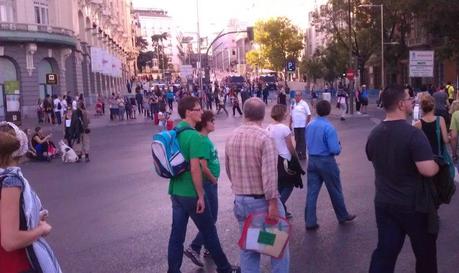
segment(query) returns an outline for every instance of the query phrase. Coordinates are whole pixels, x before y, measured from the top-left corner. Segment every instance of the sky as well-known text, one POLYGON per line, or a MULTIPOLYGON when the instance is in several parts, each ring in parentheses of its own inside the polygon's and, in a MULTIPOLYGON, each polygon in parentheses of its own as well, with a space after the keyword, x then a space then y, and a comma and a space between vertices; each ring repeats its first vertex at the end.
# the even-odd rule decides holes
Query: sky
POLYGON ((256 20, 277 16, 285 16, 291 19, 293 23, 303 30, 307 27, 308 17, 308 13, 314 8, 315 2, 321 3, 325 0, 132 0, 134 8, 158 8, 167 10, 169 15, 172 16, 177 25, 182 32, 187 33, 197 32, 197 15, 196 2, 199 2, 199 11, 200 31, 202 37, 211 36, 221 31, 227 26, 230 19, 234 18, 249 25, 253 25, 256 20))

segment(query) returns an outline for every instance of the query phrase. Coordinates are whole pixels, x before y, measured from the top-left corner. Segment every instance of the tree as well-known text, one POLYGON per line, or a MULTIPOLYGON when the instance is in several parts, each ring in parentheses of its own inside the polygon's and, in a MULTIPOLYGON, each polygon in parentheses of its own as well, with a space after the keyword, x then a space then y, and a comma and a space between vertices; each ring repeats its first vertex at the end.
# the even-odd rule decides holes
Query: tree
POLYGON ((158 59, 158 64, 160 71, 164 72, 169 66, 168 62, 170 61, 164 51, 164 46, 163 41, 164 41, 168 39, 168 33, 165 32, 161 34, 156 34, 151 37, 154 55, 155 56, 153 57, 158 59))
POLYGON ((141 36, 137 36, 135 39, 135 44, 138 49, 139 47, 139 51, 143 52, 147 49, 148 45, 148 43, 146 39, 145 38, 141 36))
POLYGON ((260 50, 250 50, 250 51, 246 53, 246 62, 251 66, 256 69, 258 75, 258 69, 262 69, 266 67, 267 65, 267 61, 260 50))
POLYGON ((306 75, 313 80, 315 84, 316 80, 322 78, 324 73, 324 69, 321 58, 320 56, 316 56, 314 57, 309 59, 305 57, 301 60, 300 65, 300 71, 302 71, 304 75, 306 75))
POLYGON ((139 71, 142 71, 147 65, 150 67, 154 66, 153 65, 152 60, 154 56, 154 55, 153 51, 149 51, 145 52, 140 52, 137 58, 137 66, 139 71))
POLYGON ((303 49, 303 36, 297 27, 293 25, 289 19, 285 17, 279 17, 275 18, 272 18, 265 21, 257 21, 254 28, 255 42, 260 45, 261 56, 265 56, 269 66, 276 71, 285 71, 287 74, 286 65, 288 60, 293 60, 297 61, 301 50, 303 49))
POLYGON ((432 44, 440 60, 449 59, 455 60, 459 63, 459 47, 457 46, 459 43, 459 22, 457 19, 459 12, 459 6, 456 1, 444 0, 423 0, 425 8, 418 11, 417 17, 423 19, 423 26, 428 34, 432 37, 432 44))
MULTIPOLYGON (((379 34, 378 22, 375 16, 377 13, 372 9, 368 9, 358 8, 362 1, 358 0, 350 0, 350 2, 341 0, 329 0, 327 4, 322 6, 321 9, 313 13, 313 26, 320 32, 325 33, 327 39, 336 45, 336 50, 338 46, 342 52, 346 52, 349 60, 349 52, 352 51, 352 56, 356 57, 365 63, 378 48, 379 34), (353 14, 353 22, 351 25, 351 35, 349 38, 349 7, 353 14)), ((325 52, 326 53, 336 53, 337 50, 325 52)), ((350 66, 349 61, 347 61, 347 66, 350 66)), ((360 73, 363 75, 363 68, 360 73)))

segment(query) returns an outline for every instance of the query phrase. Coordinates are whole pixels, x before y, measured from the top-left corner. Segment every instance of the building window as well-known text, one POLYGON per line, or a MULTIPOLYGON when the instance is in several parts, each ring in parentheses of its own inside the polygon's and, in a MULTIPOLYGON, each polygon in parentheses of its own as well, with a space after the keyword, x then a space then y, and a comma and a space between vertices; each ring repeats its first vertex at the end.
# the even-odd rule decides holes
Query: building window
POLYGON ((13 0, 0 0, 0 22, 12 22, 14 21, 13 14, 13 0))
POLYGON ((37 0, 39 1, 34 1, 34 7, 35 19, 35 23, 44 25, 48 25, 49 24, 48 15, 48 1, 46 0, 37 0))

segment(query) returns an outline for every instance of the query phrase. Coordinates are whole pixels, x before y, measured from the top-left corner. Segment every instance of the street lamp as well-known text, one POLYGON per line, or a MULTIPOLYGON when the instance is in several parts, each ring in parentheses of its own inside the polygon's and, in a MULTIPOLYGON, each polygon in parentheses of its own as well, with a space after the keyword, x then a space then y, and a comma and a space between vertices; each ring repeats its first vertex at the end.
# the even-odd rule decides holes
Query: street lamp
POLYGON ((197 65, 197 73, 199 77, 199 88, 202 89, 202 83, 201 68, 202 64, 201 47, 200 27, 199 20, 199 0, 196 0, 196 5, 197 23, 197 45, 198 49, 197 51, 199 55, 198 54, 199 62, 199 68, 197 65))
POLYGON ((374 4, 362 4, 357 7, 362 7, 375 8, 379 7, 380 8, 381 16, 381 90, 384 90, 385 82, 384 63, 384 16, 384 8, 383 4, 376 5, 374 4))

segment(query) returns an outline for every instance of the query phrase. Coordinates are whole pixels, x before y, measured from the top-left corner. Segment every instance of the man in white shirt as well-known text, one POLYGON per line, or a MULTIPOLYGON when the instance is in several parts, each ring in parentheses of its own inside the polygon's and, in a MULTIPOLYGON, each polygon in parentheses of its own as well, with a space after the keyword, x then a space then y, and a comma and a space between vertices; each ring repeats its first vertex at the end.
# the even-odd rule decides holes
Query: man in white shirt
POLYGON ((294 132, 296 145, 296 149, 299 159, 306 160, 306 150, 305 129, 307 126, 311 119, 311 112, 309 106, 306 101, 302 100, 302 93, 298 91, 295 95, 295 103, 292 109, 291 118, 291 128, 293 128, 294 132))
POLYGON ((54 113, 56 118, 56 122, 60 125, 62 121, 62 116, 63 106, 61 102, 61 98, 56 95, 54 95, 53 98, 53 105, 54 113))

